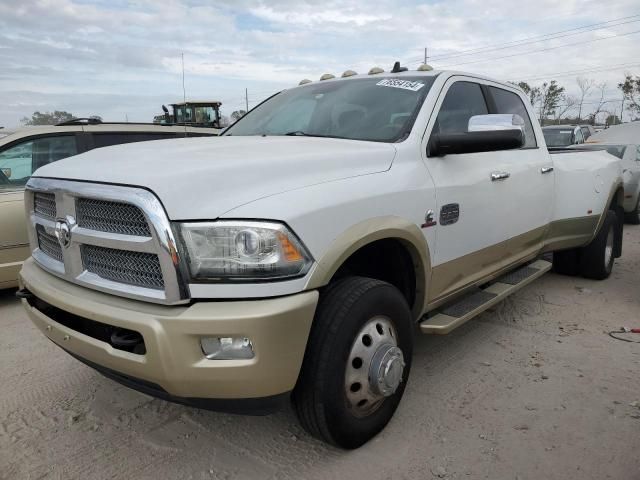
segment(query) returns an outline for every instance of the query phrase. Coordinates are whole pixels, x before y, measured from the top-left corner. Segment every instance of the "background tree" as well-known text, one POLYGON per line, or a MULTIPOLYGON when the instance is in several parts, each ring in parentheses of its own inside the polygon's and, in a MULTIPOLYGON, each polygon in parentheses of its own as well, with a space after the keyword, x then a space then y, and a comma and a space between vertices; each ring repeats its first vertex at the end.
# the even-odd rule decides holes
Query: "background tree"
POLYGON ((232 121, 234 122, 238 120, 243 117, 246 113, 246 111, 244 110, 237 110, 232 112, 231 117, 232 121))
POLYGON ((556 111, 556 119, 558 124, 561 124, 560 120, 570 111, 574 109, 578 103, 578 99, 576 96, 572 95, 563 94, 561 98, 561 103, 556 111))
POLYGON ((539 87, 531 87, 527 82, 521 81, 516 83, 514 82, 509 82, 514 85, 518 86, 529 98, 532 105, 536 105, 536 104, 540 98, 540 91, 539 87))
POLYGON ((46 112, 42 113, 36 110, 30 118, 25 117, 20 121, 25 125, 30 125, 28 126, 39 125, 53 125, 67 121, 68 121, 74 118, 74 115, 68 112, 63 111, 46 112))
POLYGON ((565 91, 564 87, 560 87, 554 79, 549 83, 544 82, 540 88, 540 123, 543 124, 545 118, 554 115, 562 97, 565 91))
POLYGON ((609 101, 604 100, 606 87, 606 81, 595 86, 600 92, 600 96, 599 100, 596 104, 596 108, 594 110, 589 116, 590 124, 595 125, 599 114, 604 112, 609 113, 603 108, 609 101))
POLYGON ((618 83, 618 89, 620 89, 623 95, 621 118, 623 114, 625 106, 625 102, 628 102, 627 107, 631 112, 640 113, 640 76, 635 75, 635 79, 631 74, 626 74, 624 82, 618 83))
POLYGON ((576 82, 580 91, 579 99, 578 104, 579 104, 578 119, 578 123, 580 123, 583 105, 586 97, 591 89, 592 89, 594 85, 594 81, 590 79, 587 79, 583 77, 577 77, 576 82))
POLYGON ((615 114, 609 114, 606 119, 605 124, 610 126, 611 125, 616 125, 621 123, 621 121, 619 117, 615 114))

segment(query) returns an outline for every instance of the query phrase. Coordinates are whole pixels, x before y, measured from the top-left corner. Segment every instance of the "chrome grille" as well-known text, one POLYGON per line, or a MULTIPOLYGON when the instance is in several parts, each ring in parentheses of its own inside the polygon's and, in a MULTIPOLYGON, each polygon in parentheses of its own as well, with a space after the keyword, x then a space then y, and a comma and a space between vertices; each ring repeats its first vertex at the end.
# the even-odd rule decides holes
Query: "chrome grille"
POLYGON ((151 236, 150 228, 144 215, 140 209, 133 205, 117 202, 85 198, 77 199, 76 211, 78 226, 93 230, 128 235, 147 237, 151 236))
POLYGON ((118 250, 90 245, 82 245, 81 250, 82 260, 84 267, 88 272, 93 273, 105 279, 121 283, 156 289, 164 289, 164 283, 159 260, 157 255, 147 253, 118 250))
POLYGON ((60 262, 63 262, 63 256, 62 249, 56 237, 52 235, 47 234, 41 226, 38 226, 37 231, 38 247, 39 245, 40 250, 50 257, 60 262))
POLYGON ((171 305, 189 302, 189 292, 187 284, 182 277, 179 254, 170 222, 159 200, 149 191, 134 187, 33 177, 28 181, 24 204, 30 213, 28 228, 33 258, 43 270, 75 284, 112 294, 134 299, 171 305), (57 240, 57 230, 65 235, 65 246, 61 247, 57 240), (44 205, 49 205, 49 215, 53 209, 53 217, 44 217, 44 205))
POLYGON ((45 218, 54 219, 56 218, 56 207, 55 198, 54 194, 38 192, 36 192, 34 196, 34 212, 38 215, 45 218))

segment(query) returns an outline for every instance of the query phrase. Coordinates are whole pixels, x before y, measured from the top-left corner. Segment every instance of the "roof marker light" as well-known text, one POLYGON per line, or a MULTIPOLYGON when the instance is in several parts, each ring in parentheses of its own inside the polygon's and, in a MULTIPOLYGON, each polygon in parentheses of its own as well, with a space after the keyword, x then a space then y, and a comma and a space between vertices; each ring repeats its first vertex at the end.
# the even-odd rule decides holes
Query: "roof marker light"
POLYGON ((342 74, 342 78, 343 78, 354 76, 358 73, 352 70, 347 70, 342 74))
POLYGON ((308 79, 304 79, 300 81, 298 85, 304 85, 312 82, 312 81, 308 79))
POLYGON ((335 76, 333 74, 325 73, 320 78, 321 81, 335 78, 335 76))
POLYGON ((384 71, 382 68, 378 67, 374 67, 370 69, 368 73, 370 75, 384 73, 384 71))
POLYGON ((418 67, 417 71, 432 71, 433 69, 433 67, 427 64, 423 64, 418 67))

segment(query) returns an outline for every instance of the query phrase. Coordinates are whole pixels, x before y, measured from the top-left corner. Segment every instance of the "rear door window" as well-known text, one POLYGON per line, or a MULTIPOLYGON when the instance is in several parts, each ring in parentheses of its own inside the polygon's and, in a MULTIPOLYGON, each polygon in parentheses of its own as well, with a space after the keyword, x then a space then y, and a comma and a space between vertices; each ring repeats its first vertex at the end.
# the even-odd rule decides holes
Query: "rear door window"
POLYGON ((512 92, 502 89, 494 87, 489 87, 492 96, 497 109, 496 113, 501 114, 516 114, 523 118, 525 125, 524 129, 525 139, 524 148, 533 148, 537 147, 537 144, 531 120, 526 109, 524 104, 519 96, 512 92))

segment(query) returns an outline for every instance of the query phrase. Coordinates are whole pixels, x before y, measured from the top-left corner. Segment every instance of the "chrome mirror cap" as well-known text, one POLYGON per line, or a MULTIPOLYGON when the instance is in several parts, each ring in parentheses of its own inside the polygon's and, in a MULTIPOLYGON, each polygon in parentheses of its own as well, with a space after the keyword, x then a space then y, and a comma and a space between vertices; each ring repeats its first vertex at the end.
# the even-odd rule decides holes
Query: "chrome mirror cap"
POLYGON ((516 114, 489 114, 485 115, 478 115, 470 117, 468 124, 468 132, 494 131, 509 130, 519 130, 523 131, 525 123, 522 117, 516 114))

